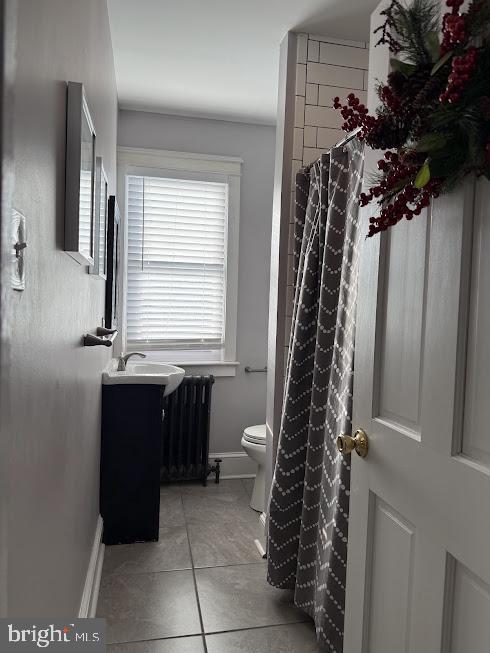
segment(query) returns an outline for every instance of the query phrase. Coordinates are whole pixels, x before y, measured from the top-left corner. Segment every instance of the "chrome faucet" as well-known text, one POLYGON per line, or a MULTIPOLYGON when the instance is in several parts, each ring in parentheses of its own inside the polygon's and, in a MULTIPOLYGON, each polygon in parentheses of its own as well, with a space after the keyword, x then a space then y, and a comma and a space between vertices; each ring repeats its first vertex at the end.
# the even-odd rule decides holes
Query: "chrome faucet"
POLYGON ((138 356, 142 358, 146 358, 146 355, 138 352, 133 352, 125 355, 121 354, 118 358, 118 364, 117 371, 125 371, 127 362, 132 356, 138 356))

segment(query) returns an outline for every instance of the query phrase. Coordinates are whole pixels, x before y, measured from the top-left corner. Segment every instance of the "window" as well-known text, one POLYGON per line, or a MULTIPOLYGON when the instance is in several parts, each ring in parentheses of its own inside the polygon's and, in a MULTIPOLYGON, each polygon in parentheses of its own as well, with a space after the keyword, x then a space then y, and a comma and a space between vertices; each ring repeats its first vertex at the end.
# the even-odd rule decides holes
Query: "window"
POLYGON ((126 273, 123 284, 123 340, 127 351, 145 351, 150 358, 189 365, 220 365, 219 374, 235 374, 238 255, 238 230, 241 159, 129 148, 118 148, 118 186, 125 189, 124 197, 120 198, 124 217, 126 273))
POLYGON ((225 341, 226 242, 228 206, 228 184, 209 181, 129 175, 127 179, 128 219, 127 328, 127 341, 133 348, 172 349, 223 349, 225 341))

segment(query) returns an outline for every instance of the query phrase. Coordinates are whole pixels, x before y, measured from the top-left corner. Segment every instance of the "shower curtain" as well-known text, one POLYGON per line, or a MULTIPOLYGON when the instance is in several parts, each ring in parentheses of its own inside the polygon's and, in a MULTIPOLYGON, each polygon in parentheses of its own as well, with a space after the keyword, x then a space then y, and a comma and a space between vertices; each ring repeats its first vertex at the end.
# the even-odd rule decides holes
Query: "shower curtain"
POLYGON ((274 587, 294 589, 294 603, 314 619, 319 643, 328 651, 342 653, 345 593, 350 474, 350 456, 343 456, 336 451, 336 438, 340 433, 351 433, 351 417, 355 316, 359 243, 358 204, 363 168, 363 145, 355 138, 346 145, 334 149, 308 169, 301 169, 296 180, 295 249, 295 296, 279 443, 270 500, 268 532, 268 581, 274 587))

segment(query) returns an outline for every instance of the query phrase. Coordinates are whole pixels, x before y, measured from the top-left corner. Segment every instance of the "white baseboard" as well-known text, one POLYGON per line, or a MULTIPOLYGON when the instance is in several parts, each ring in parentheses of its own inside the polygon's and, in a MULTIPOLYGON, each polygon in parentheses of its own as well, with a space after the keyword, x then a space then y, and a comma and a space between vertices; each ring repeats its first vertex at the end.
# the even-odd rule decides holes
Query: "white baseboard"
MULTIPOLYGON (((214 466, 214 458, 222 458, 221 469, 221 474, 220 478, 225 479, 248 478, 254 478, 256 474, 257 465, 243 450, 238 452, 212 453, 209 454, 209 463, 214 466)), ((210 474, 210 479, 213 477, 210 474)))
POLYGON ((92 549, 88 567, 78 615, 78 618, 85 618, 94 617, 96 612, 103 562, 105 546, 102 542, 103 524, 102 517, 99 515, 96 526, 92 549))
POLYGON ((259 522, 261 525, 265 535, 266 532, 266 525, 267 517, 265 512, 262 512, 259 518, 259 522))
POLYGON ((259 517, 259 522, 258 537, 255 541, 256 546, 260 553, 265 560, 267 557, 267 516, 265 512, 262 512, 259 517))
POLYGON ((257 549, 262 558, 265 559, 267 558, 267 555, 264 547, 259 539, 255 539, 254 542, 257 549))

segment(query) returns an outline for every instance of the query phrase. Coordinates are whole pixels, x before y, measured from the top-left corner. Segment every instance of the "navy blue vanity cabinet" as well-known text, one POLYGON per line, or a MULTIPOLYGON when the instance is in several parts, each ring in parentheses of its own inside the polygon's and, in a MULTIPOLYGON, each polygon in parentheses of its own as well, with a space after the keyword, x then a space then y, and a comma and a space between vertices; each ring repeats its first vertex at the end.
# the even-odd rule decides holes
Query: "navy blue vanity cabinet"
POLYGON ((159 534, 160 470, 162 434, 163 390, 162 385, 128 384, 102 385, 102 418, 100 484, 100 509, 104 522, 103 540, 105 544, 157 541, 159 534))

